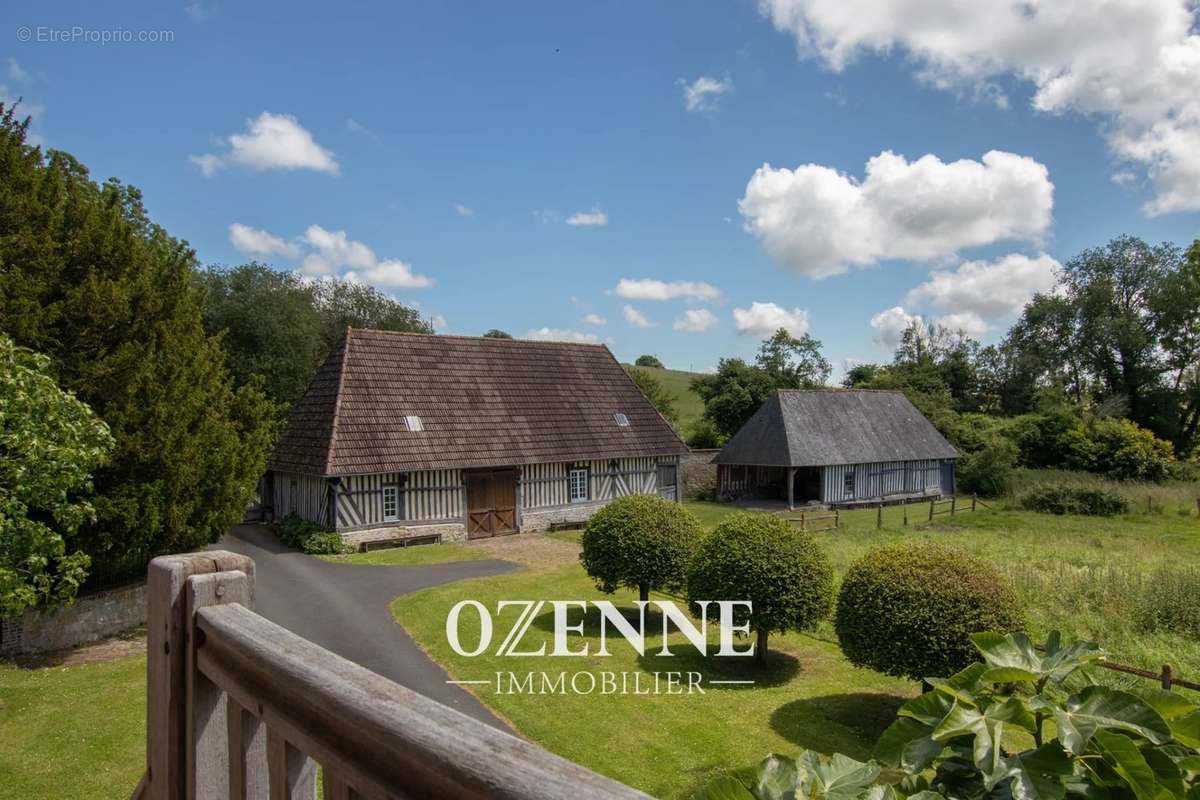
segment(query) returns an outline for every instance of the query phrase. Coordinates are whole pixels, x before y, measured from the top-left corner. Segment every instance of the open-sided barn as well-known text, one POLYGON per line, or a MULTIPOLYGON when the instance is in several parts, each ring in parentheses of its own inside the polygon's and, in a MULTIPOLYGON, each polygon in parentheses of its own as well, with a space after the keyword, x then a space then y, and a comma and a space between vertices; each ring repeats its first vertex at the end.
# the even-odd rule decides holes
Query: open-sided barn
POLYGON ((679 456, 688 449, 603 345, 353 330, 319 370, 294 410, 268 464, 261 497, 274 519, 293 514, 340 532, 351 543, 430 536, 452 539, 475 538, 581 521, 613 498, 628 494, 655 493, 677 500, 679 456))
POLYGON ((810 501, 835 506, 953 493, 956 451, 900 391, 824 390, 782 390, 770 397, 713 459, 718 466, 718 492, 723 498, 760 497, 786 500, 789 506, 810 501))

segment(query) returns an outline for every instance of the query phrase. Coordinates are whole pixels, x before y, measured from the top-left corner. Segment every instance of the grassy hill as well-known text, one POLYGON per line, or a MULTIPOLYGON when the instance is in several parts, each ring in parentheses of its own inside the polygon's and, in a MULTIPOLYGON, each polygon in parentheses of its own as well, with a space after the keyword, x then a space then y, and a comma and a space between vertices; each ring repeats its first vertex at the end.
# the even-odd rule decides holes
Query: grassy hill
POLYGON ((692 423, 702 415, 704 408, 701 398, 690 389, 690 381, 701 374, 685 371, 647 367, 636 367, 653 375, 675 398, 674 404, 679 414, 680 431, 687 431, 692 423))

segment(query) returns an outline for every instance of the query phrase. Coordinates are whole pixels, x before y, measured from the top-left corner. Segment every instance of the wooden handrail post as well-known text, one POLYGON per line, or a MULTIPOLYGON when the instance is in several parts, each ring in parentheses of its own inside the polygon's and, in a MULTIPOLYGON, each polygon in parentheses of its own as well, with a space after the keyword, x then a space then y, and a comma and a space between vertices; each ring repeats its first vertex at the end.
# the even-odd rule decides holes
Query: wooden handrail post
POLYGON ((138 795, 146 800, 182 800, 186 799, 187 689, 187 654, 186 582, 189 576, 236 570, 246 574, 252 598, 254 563, 249 557, 225 551, 210 551, 159 557, 150 562, 147 577, 148 612, 147 635, 147 668, 146 773, 138 795))
POLYGON ((934 518, 935 504, 936 500, 931 498, 930 502, 929 515, 929 521, 932 522, 934 518))
POLYGON ((954 517, 956 510, 956 496, 952 496, 950 503, 950 515, 954 517))
POLYGON ((882 528, 883 516, 883 504, 882 502, 878 505, 877 512, 877 518, 876 523, 877 530, 882 528))
POLYGON ((976 499, 977 501, 976 495, 973 494, 971 498, 971 510, 972 512, 976 511, 976 499))
POLYGON ((1171 666, 1168 664, 1164 664, 1162 668, 1161 677, 1161 685, 1164 690, 1169 691, 1172 689, 1173 681, 1173 675, 1171 666))

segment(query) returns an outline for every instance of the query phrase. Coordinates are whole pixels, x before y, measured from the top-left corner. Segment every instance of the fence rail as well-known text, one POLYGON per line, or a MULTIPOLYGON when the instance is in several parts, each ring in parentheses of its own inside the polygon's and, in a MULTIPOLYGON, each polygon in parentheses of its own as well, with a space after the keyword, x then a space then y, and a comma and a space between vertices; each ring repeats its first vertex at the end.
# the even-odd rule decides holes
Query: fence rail
POLYGON ((316 800, 318 763, 323 770, 324 800, 394 800, 419 797, 537 800, 566 797, 588 800, 645 800, 646 796, 401 686, 288 631, 253 612, 254 564, 249 558, 222 551, 157 558, 150 564, 147 702, 147 770, 132 796, 137 800, 316 800))
POLYGON ((812 532, 835 530, 840 527, 840 512, 836 509, 831 512, 822 512, 812 513, 802 512, 798 516, 784 517, 788 522, 798 526, 801 531, 812 532))

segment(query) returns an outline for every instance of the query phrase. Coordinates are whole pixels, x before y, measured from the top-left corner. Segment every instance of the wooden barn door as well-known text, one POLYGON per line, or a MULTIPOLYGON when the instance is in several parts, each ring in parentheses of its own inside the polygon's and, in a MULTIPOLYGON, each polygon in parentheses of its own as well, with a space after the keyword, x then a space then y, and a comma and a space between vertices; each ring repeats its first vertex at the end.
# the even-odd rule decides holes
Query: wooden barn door
POLYGON ((515 469, 498 470, 485 470, 469 472, 465 474, 467 502, 467 532, 470 539, 483 538, 517 532, 517 513, 516 496, 517 474, 515 469))

